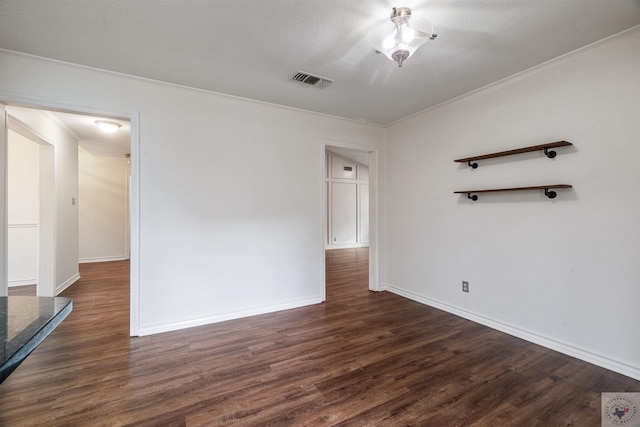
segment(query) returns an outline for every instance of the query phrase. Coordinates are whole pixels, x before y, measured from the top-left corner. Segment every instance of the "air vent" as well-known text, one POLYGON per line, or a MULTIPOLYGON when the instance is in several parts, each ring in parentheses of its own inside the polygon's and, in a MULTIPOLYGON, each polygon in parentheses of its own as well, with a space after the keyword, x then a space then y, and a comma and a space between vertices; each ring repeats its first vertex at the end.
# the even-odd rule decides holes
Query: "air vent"
POLYGON ((293 76, 293 80, 308 85, 323 89, 329 86, 334 80, 316 75, 312 75, 312 74, 300 71, 297 71, 295 75, 293 76))

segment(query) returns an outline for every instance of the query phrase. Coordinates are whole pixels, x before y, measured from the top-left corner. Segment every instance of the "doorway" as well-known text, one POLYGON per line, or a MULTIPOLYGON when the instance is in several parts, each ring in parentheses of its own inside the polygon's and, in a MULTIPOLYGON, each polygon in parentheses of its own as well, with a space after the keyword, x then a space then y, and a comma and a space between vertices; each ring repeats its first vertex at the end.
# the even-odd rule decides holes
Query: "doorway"
POLYGON ((326 154, 326 167, 325 177, 326 187, 327 225, 325 233, 325 249, 330 250, 344 248, 369 247, 369 164, 368 153, 328 147, 326 154))
POLYGON ((129 238, 128 233, 130 125, 127 120, 107 119, 101 116, 10 106, 6 107, 9 117, 8 148, 9 252, 9 284, 15 284, 15 275, 21 273, 22 282, 29 280, 37 283, 37 296, 56 296, 80 278, 77 263, 113 261, 129 259, 129 238), (24 279, 26 266, 34 270, 37 263, 43 266, 54 265, 51 283, 39 279, 40 273, 24 279), (37 151, 26 149, 38 143, 42 146, 42 159, 38 158, 37 151), (98 126, 107 122, 113 126, 112 132, 105 132, 98 126), (52 208, 43 215, 38 215, 39 205, 52 208), (31 221, 15 221, 15 217, 25 217, 31 221), (39 183, 29 175, 38 175, 42 176, 39 183), (49 157, 44 157, 49 148, 54 148, 49 157), (38 236, 38 229, 50 231, 38 236), (36 248, 44 249, 36 255, 36 248), (38 134, 48 135, 46 140, 38 134))
MULTIPOLYGON (((137 130, 139 121, 137 113, 122 113, 84 108, 69 110, 67 105, 59 105, 53 102, 34 105, 30 102, 26 109, 35 110, 40 116, 35 119, 34 127, 39 128, 43 121, 56 122, 52 128, 72 136, 76 143, 76 157, 62 159, 55 156, 55 179, 48 182, 60 181, 60 172, 70 167, 69 161, 75 159, 75 171, 78 171, 78 163, 80 149, 91 151, 86 146, 92 143, 91 139, 83 137, 83 131, 69 125, 61 115, 71 116, 84 121, 84 126, 96 126, 96 119, 104 119, 117 122, 129 129, 126 158, 119 159, 127 164, 126 176, 121 176, 121 184, 125 185, 126 201, 119 209, 119 213, 126 217, 129 223, 122 227, 127 236, 120 239, 126 243, 120 257, 130 258, 131 263, 130 274, 130 335, 137 335, 138 325, 138 295, 139 283, 138 279, 139 263, 139 213, 138 191, 139 185, 137 156, 139 143, 137 130)), ((77 210, 78 196, 78 176, 75 176, 76 188, 61 194, 60 189, 63 185, 56 187, 55 195, 56 207, 56 242, 53 249, 52 263, 56 277, 56 294, 77 280, 78 262, 81 258, 79 252, 79 234, 75 238, 75 249, 67 250, 71 245, 61 244, 60 239, 68 233, 68 229, 59 230, 61 217, 65 217, 65 208, 77 210), (71 267, 72 262, 61 262, 60 257, 75 258, 75 275, 63 270, 71 267)), ((4 108, 21 108, 14 105, 25 106, 26 100, 2 98, 0 102, 0 108, 2 115, 2 128, 9 120, 4 108)), ((0 294, 7 294, 7 264, 8 258, 6 251, 0 264, 5 278, 0 286, 0 294)), ((7 140, 7 130, 0 128, 0 147, 6 148, 7 140)), ((51 129, 47 129, 34 133, 42 138, 51 129)), ((7 241, 7 231, 6 226, 1 240, 7 241)), ((6 156, 0 163, 7 170, 6 156)), ((93 261, 106 261, 112 259, 113 255, 107 255, 106 259, 93 261)), ((46 261, 44 257, 38 261, 41 265, 46 261)), ((78 217, 76 217, 76 230, 79 229, 78 217)), ((6 192, 6 181, 1 186, 6 192)), ((6 216, 2 221, 8 225, 6 216)), ((72 230, 69 235, 74 235, 72 230)))
POLYGON ((327 285, 332 275, 327 269, 339 265, 352 271, 359 282, 366 283, 368 290, 378 291, 378 196, 378 153, 376 148, 350 145, 332 142, 324 144, 323 193, 323 212, 324 244, 323 259, 325 267, 325 300, 327 295, 327 285))

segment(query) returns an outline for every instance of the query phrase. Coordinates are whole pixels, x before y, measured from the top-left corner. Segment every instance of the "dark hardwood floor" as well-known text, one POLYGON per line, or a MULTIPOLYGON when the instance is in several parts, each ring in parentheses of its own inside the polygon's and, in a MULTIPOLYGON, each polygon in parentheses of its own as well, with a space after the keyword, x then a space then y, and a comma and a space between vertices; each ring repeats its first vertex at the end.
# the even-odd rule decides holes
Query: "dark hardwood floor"
POLYGON ((386 292, 375 293, 367 290, 367 249, 327 251, 327 303, 141 338, 129 338, 128 262, 81 264, 82 279, 63 293, 74 300, 74 311, 0 387, 0 426, 268 426, 299 426, 600 426, 600 392, 640 391, 640 382, 386 292))

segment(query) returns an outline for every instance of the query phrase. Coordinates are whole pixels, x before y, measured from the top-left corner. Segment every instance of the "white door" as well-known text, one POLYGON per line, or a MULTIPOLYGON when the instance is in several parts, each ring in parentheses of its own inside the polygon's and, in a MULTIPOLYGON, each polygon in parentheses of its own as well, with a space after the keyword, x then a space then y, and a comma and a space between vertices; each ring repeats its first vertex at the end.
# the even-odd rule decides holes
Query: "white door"
POLYGON ((354 183, 347 183, 333 182, 331 191, 332 199, 332 242, 334 245, 347 244, 353 244, 357 242, 357 185, 354 183))

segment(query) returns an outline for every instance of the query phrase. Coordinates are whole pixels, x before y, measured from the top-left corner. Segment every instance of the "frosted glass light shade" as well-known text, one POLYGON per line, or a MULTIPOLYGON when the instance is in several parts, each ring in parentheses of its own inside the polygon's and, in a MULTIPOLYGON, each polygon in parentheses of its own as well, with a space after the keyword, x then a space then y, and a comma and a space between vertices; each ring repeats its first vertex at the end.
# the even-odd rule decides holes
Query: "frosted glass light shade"
POLYGON ((411 10, 406 7, 401 7, 397 8, 393 8, 390 18, 381 23, 375 28, 371 34, 371 42, 376 50, 393 60, 397 62, 400 68, 404 61, 413 55, 417 49, 429 40, 435 37, 432 25, 427 19, 411 15, 411 10))

